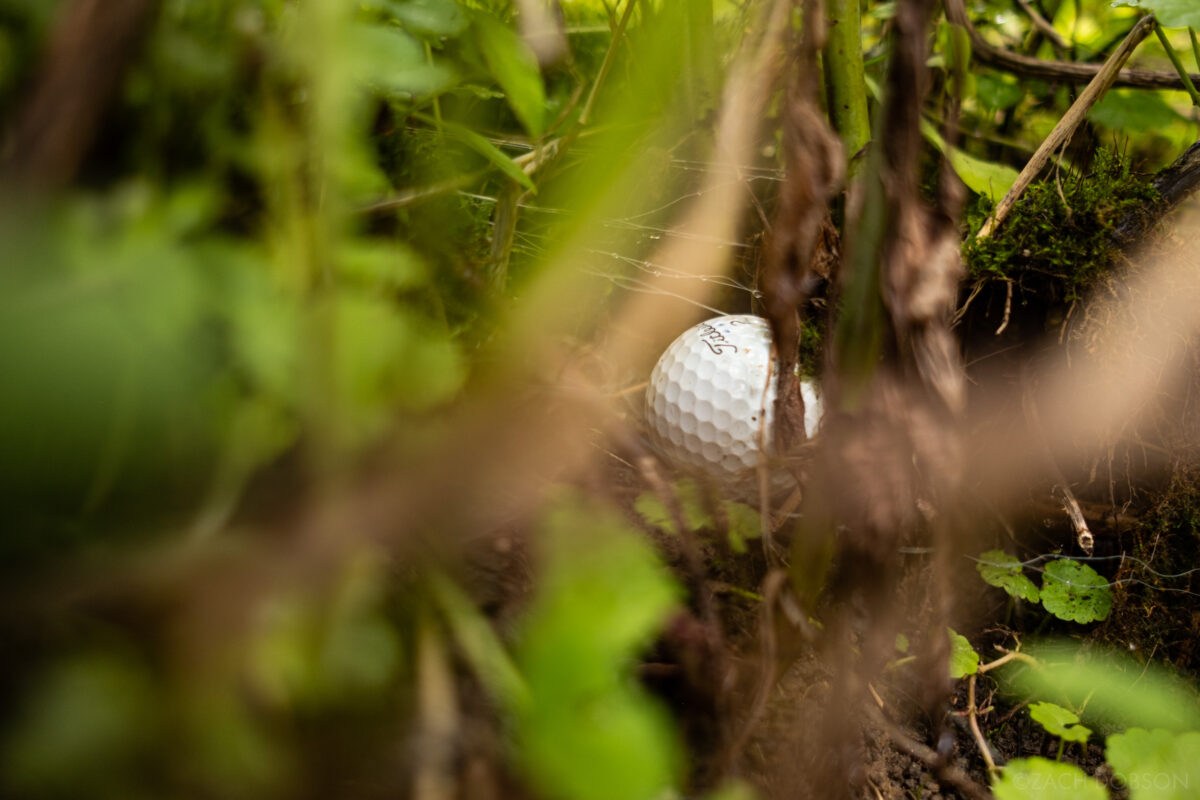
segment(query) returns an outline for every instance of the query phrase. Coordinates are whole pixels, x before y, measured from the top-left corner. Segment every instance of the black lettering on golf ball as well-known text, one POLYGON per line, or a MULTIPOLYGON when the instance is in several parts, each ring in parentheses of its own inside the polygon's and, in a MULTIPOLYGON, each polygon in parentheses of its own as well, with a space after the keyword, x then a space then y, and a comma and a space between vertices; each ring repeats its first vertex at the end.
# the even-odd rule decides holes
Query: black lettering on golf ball
POLYGON ((735 344, 726 341, 724 335, 711 325, 705 324, 700 329, 700 338, 709 348, 715 355, 721 355, 725 352, 725 348, 729 348, 736 352, 737 348, 735 344))

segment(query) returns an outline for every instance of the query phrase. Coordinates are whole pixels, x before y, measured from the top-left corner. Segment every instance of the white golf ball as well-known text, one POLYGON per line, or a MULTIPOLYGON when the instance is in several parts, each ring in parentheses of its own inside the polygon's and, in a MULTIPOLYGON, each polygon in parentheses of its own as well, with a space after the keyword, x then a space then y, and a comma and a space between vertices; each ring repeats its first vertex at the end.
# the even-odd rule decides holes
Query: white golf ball
MULTIPOLYGON (((718 480, 737 482, 750 477, 764 456, 772 453, 772 430, 778 361, 773 352, 771 333, 767 320, 753 315, 728 315, 714 318, 688 329, 666 349, 651 374, 645 398, 645 416, 650 435, 661 452, 680 467, 697 469, 718 480)), ((802 379, 806 434, 814 436, 823 412, 814 382, 802 379)))

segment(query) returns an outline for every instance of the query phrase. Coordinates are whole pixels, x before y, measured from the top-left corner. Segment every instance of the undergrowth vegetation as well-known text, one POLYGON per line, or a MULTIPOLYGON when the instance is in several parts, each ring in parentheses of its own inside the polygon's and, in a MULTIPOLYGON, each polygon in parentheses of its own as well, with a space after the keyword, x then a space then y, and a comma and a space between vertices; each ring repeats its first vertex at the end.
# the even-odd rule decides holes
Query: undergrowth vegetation
MULTIPOLYGON (((1200 595, 1192 584, 1200 551, 1200 402, 1195 331, 1182 325, 1161 342, 1162 369, 1129 416, 1064 445, 1054 437, 1101 402, 1085 392, 1043 428, 971 440, 974 431, 1040 426, 1021 402, 1095 353, 1098 334, 1126 318, 1096 298, 1138 299, 1138 253, 1124 231, 1148 231, 1145 253, 1189 253, 1196 229, 1169 216, 1152 182, 1195 138, 1199 99, 1173 66, 1200 57, 1191 2, 1032 1, 949 0, 907 41, 904 14, 932 3, 691 0, 0 0, 0 721, 0 795, 24 798, 544 798, 548 800, 822 797, 1180 800, 1200 794, 1200 595), (972 382, 962 415, 928 415, 898 387, 879 403, 914 441, 936 428, 958 455, 951 497, 919 490, 930 466, 914 455, 889 474, 887 444, 854 451, 868 478, 832 473, 818 436, 737 490, 673 467, 642 430, 642 390, 655 356, 685 326, 710 313, 766 313, 782 297, 797 328, 796 373, 825 382, 835 431, 868 430, 844 387, 871 384, 911 341, 945 328, 944 367, 972 382), (979 231, 1086 85, 1066 67, 1102 62, 1150 10, 1161 24, 1130 62, 1167 89, 1120 84, 1094 104, 990 237, 979 231), (957 301, 957 317, 910 305, 907 330, 880 267, 906 235, 888 215, 908 204, 953 230, 953 246, 914 260, 909 288, 942 285, 957 301), (847 485, 907 522, 852 554, 853 531, 830 509, 847 485), (912 134, 912 194, 884 208, 887 143, 912 134), (796 196, 819 204, 804 251, 778 256, 796 196), (930 91, 890 84, 905 44, 919 43, 930 91), (925 282, 921 270, 959 248, 965 270, 925 282), (988 47, 1057 66, 1040 73, 986 56, 988 47), (886 128, 888 109, 911 100, 911 131, 886 128), (836 36, 824 50, 812 35, 825 14, 836 36), (1010 447, 1037 455, 999 472, 1010 447)), ((896 371, 915 383, 934 370, 927 360, 896 371)))
MULTIPOLYGON (((964 252, 970 280, 996 279, 1014 281, 1022 293, 1037 294, 1054 302, 1069 303, 1083 299, 1099 280, 1109 275, 1125 244, 1119 233, 1123 227, 1136 228, 1140 218, 1153 216, 1160 199, 1148 176, 1134 172, 1129 158, 1107 148, 1098 149, 1089 168, 1073 174, 1056 171, 1029 188, 1007 224, 995 235, 979 242, 969 237, 964 252)), ((973 228, 983 223, 982 211, 973 228)))

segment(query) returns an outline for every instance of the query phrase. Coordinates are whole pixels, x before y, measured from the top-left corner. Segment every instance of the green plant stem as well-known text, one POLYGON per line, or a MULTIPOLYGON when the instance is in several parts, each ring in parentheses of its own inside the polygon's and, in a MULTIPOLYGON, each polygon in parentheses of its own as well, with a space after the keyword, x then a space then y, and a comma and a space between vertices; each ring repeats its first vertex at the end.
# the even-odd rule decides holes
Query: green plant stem
MULTIPOLYGON (((1194 106, 1200 107, 1200 95, 1192 81, 1178 54, 1169 42, 1161 25, 1156 22, 1154 24, 1154 31, 1173 66, 1180 76, 1185 88, 1189 95, 1194 106)), ((1193 45, 1195 48, 1195 39, 1193 34, 1193 45)))
POLYGON ((1194 28, 1189 27, 1188 30, 1193 52, 1193 56, 1198 68, 1200 68, 1200 39, 1198 39, 1196 32, 1194 28))
POLYGON ((831 120, 842 141, 848 165, 848 175, 853 177, 863 160, 854 158, 871 140, 871 127, 869 118, 861 37, 861 20, 859 0, 827 0, 828 37, 824 52, 824 60, 828 102, 831 120))
POLYGON ((841 402, 843 412, 854 413, 860 408, 867 387, 875 371, 883 345, 886 310, 883 305, 878 259, 882 249, 887 221, 887 211, 882 173, 884 169, 883 158, 879 148, 870 148, 862 176, 863 206, 854 229, 855 245, 848 256, 846 264, 849 268, 843 291, 843 312, 838 319, 834 332, 834 351, 838 368, 844 380, 841 402))
POLYGON ((637 0, 627 0, 626 6, 614 32, 609 46, 580 115, 575 130, 581 129, 586 126, 589 120, 598 94, 610 70, 623 37, 633 10, 637 4, 637 0))

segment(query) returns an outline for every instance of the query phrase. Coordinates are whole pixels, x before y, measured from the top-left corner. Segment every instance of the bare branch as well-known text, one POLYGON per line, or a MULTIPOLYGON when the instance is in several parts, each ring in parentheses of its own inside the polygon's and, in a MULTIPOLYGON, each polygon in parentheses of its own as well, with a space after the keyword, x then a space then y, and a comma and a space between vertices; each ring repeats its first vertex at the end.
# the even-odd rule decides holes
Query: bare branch
MULTIPOLYGON (((1040 59, 1015 53, 996 46, 987 41, 971 23, 963 0, 945 0, 946 17, 949 21, 966 29, 971 41, 973 56, 980 62, 991 67, 1025 76, 1078 84, 1088 83, 1102 70, 1102 65, 1040 59)), ((1119 71, 1114 80, 1112 86, 1148 89, 1167 89, 1186 90, 1181 77, 1175 72, 1127 68, 1119 71)), ((1190 74, 1194 83, 1200 82, 1200 74, 1190 74)))

